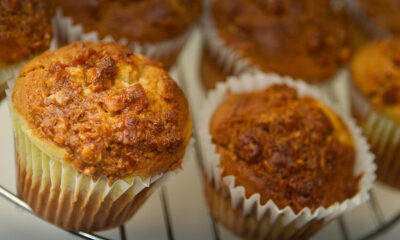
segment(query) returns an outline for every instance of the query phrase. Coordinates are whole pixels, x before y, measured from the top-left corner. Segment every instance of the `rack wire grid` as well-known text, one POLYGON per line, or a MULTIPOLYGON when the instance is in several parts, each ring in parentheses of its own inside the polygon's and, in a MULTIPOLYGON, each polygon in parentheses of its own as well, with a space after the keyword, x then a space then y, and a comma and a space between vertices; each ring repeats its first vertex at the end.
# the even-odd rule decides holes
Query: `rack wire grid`
MULTIPOLYGON (((133 217, 136 223, 149 214, 158 205, 162 216, 160 220, 160 213, 157 218, 159 221, 147 220, 142 224, 157 224, 155 231, 159 230, 164 238, 169 240, 174 239, 237 239, 217 223, 207 211, 202 194, 201 182, 202 158, 199 148, 198 141, 196 141, 194 159, 189 167, 191 172, 182 178, 178 175, 176 180, 166 184, 158 190, 158 202, 153 195, 153 207, 147 208, 144 214, 140 213, 133 217), (180 181, 184 181, 188 184, 185 188, 173 186, 180 181), (191 187, 191 181, 198 183, 196 187, 191 187), (196 194, 186 190, 196 188, 196 194), (192 226, 182 225, 183 220, 192 226), (192 210, 200 208, 201 213, 192 210), (177 218, 175 213, 180 213, 181 217, 177 218), (196 195, 188 200, 187 196, 196 195), (193 216, 202 215, 199 219, 193 216), (196 221, 189 221, 192 217, 196 221), (181 191, 178 195, 176 190, 181 191), (198 232, 193 232, 194 228, 198 232)), ((396 225, 400 219, 400 207, 396 203, 400 202, 400 194, 383 186, 377 185, 370 193, 370 200, 361 206, 332 222, 315 236, 314 239, 337 239, 341 238, 345 240, 352 239, 372 239, 377 238, 394 239, 400 232, 400 228, 396 225), (391 215, 390 219, 385 217, 391 215), (357 229, 356 234, 353 229, 357 229)), ((179 59, 177 66, 171 72, 188 97, 191 106, 192 116, 196 116, 200 98, 205 94, 199 84, 199 59, 201 55, 201 34, 196 30, 179 59)), ((159 239, 156 235, 138 235, 130 231, 123 224, 116 233, 115 229, 113 234, 107 233, 103 236, 91 233, 66 231, 73 236, 85 239, 97 240, 104 239, 159 239)), ((0 196, 27 212, 38 218, 28 205, 0 184, 0 196)), ((10 215, 0 217, 0 225, 4 227, 0 229, 0 235, 7 239, 17 239, 9 231, 14 231, 12 227, 15 223, 10 215), (10 218, 10 224, 6 224, 10 218)), ((346 98, 346 83, 336 87, 336 93, 341 94, 346 98)), ((4 174, 4 170, 10 167, 0 164, 0 181, 3 176, 9 177, 10 174, 4 174)), ((5 121, 6 108, 4 101, 0 106, 0 113, 5 121)), ((0 144, 7 141, 3 133, 0 144)), ((55 227, 50 224, 45 223, 44 228, 55 227)), ((40 238, 46 238, 46 233, 41 233, 40 238)), ((195 130, 193 136, 195 140, 198 138, 195 130)), ((5 205, 0 205, 3 213, 5 205)), ((11 122, 4 126, 10 128, 11 122)), ((11 159, 6 158, 2 163, 11 159)), ((60 230, 57 234, 66 230, 60 230)), ((0 148, 0 152, 5 149, 0 148)), ((35 238, 30 235, 30 239, 35 238)))

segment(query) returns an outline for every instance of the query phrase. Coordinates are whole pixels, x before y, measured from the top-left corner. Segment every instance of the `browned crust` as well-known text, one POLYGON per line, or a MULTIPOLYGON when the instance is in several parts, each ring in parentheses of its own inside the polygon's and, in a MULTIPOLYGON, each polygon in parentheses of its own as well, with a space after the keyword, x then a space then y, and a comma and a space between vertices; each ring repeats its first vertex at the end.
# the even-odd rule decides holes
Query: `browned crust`
POLYGON ((368 18, 372 19, 374 23, 382 30, 388 31, 392 33, 396 34, 400 33, 400 14, 399 16, 400 8, 400 2, 396 0, 357 0, 359 6, 361 11, 366 14, 368 18))
POLYGON ((48 49, 52 35, 51 18, 54 11, 53 10, 47 0, 5 0, 0 2, 0 67, 7 64, 10 64, 27 59, 37 53, 48 49))
POLYGON ((296 90, 285 85, 273 85, 263 90, 259 90, 246 93, 240 93, 230 94, 215 112, 211 120, 210 131, 221 160, 222 177, 233 175, 237 185, 245 187, 247 198, 256 193, 260 194, 262 204, 272 199, 280 209, 289 206, 296 212, 301 211, 305 206, 313 211, 322 206, 328 207, 337 202, 341 202, 352 197, 357 193, 360 176, 354 177, 353 172, 355 161, 355 150, 351 135, 339 116, 320 102, 310 97, 298 97, 296 90))
POLYGON ((187 144, 191 136, 191 122, 187 100, 182 91, 158 63, 132 53, 126 48, 110 43, 85 43, 79 42, 52 52, 49 51, 31 61, 23 68, 14 88, 12 96, 13 106, 16 112, 42 141, 62 149, 67 153, 65 160, 86 175, 105 176, 110 180, 137 175, 144 178, 179 167, 187 144))
POLYGON ((257 220, 256 210, 254 209, 247 215, 243 217, 243 210, 241 205, 235 209, 232 206, 228 190, 224 187, 221 189, 217 190, 212 182, 208 181, 204 174, 203 181, 206 200, 209 209, 214 218, 219 222, 227 229, 243 239, 307 239, 324 226, 325 224, 324 220, 314 220, 308 223, 301 228, 297 228, 291 224, 285 227, 280 224, 278 218, 275 223, 271 224, 268 213, 261 219, 257 220))
POLYGON ((87 1, 73 0, 63 1, 65 0, 53 0, 55 4, 63 9, 64 15, 73 17, 74 21, 83 25, 86 32, 97 31, 102 38, 108 35, 110 35, 117 39, 126 38, 131 41, 148 42, 155 42, 177 37, 185 31, 199 15, 201 11, 201 0, 148 0, 144 1, 104 0, 87 1))
POLYGON ((266 1, 246 0, 216 0, 212 9, 212 15, 219 35, 231 47, 266 72, 275 72, 281 74, 303 79, 309 82, 323 81, 332 77, 339 67, 350 59, 355 42, 352 38, 351 21, 344 13, 335 11, 331 8, 328 0, 311 0, 303 1, 293 0, 284 2, 273 0, 266 1))

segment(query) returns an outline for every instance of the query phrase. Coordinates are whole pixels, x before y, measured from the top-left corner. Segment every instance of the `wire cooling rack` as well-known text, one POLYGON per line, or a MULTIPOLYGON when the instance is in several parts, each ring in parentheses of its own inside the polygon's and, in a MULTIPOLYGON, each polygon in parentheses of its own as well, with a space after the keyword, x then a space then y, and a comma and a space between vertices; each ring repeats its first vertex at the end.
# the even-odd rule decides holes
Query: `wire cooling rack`
MULTIPOLYGON (((196 117, 196 110, 199 102, 198 99, 203 94, 201 87, 198 86, 198 80, 196 76, 198 77, 198 62, 187 59, 199 59, 199 51, 201 35, 196 32, 183 53, 184 56, 179 61, 175 69, 172 73, 188 97, 191 106, 192 116, 196 117), (188 67, 192 71, 187 71, 188 67)), ((335 220, 342 239, 346 240, 351 239, 373 239, 383 234, 398 223, 400 220, 400 212, 388 219, 385 218, 375 190, 370 190, 370 200, 366 203, 367 207, 365 209, 372 217, 376 224, 375 228, 369 229, 365 229, 360 237, 352 237, 348 230, 352 228, 354 222, 350 223, 346 222, 343 216, 335 220)), ((165 229, 166 239, 170 240, 177 239, 171 215, 171 204, 168 200, 168 184, 160 188, 158 195, 165 229)), ((35 216, 40 219, 31 209, 29 206, 14 194, 0 184, 0 196, 27 212, 35 216)), ((206 221, 201 224, 209 224, 209 228, 211 233, 210 237, 215 240, 231 238, 236 238, 231 235, 227 234, 223 228, 216 223, 211 215, 207 213, 208 223, 206 221)), ((112 239, 91 233, 66 231, 71 234, 83 239, 99 240, 112 239)), ((202 156, 199 148, 198 141, 195 142, 195 160, 199 172, 202 172, 202 156)), ((131 239, 137 238, 131 235, 127 235, 124 225, 119 228, 118 234, 120 240, 131 239)), ((193 136, 196 141, 197 135, 194 130, 193 136)))

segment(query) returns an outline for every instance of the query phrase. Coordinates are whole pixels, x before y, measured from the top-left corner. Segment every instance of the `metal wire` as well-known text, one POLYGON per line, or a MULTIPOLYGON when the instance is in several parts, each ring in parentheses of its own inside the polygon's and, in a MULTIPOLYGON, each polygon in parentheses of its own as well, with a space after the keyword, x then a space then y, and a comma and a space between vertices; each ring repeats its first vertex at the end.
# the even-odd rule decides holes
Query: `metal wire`
POLYGON ((375 238, 386 232, 395 225, 400 222, 400 212, 390 219, 389 221, 385 222, 384 216, 377 199, 375 191, 373 189, 369 191, 370 197, 369 203, 370 207, 371 208, 377 222, 378 226, 375 230, 371 232, 360 238, 360 240, 367 240, 375 238))
MULTIPOLYGON (((193 129, 194 129, 193 134, 193 138, 195 139, 195 143, 194 145, 197 163, 199 168, 202 174, 203 170, 203 157, 200 148, 200 144, 198 138, 197 132, 196 123, 195 121, 192 121, 193 129)), ((180 85, 184 92, 189 96, 188 99, 189 103, 192 103, 192 99, 190 97, 190 93, 189 95, 187 85, 187 80, 183 71, 181 67, 182 65, 181 61, 177 66, 177 72, 180 85)), ((215 240, 220 240, 220 236, 217 225, 212 215, 210 213, 208 214, 210 222, 213 238, 215 240)), ((193 113, 192 108, 191 111, 192 116, 194 116, 193 113)))
POLYGON ((172 227, 172 223, 171 223, 168 205, 166 197, 166 187, 164 186, 163 185, 159 191, 159 196, 161 204, 164 221, 167 233, 167 236, 169 240, 173 240, 174 238, 172 227))
POLYGON ((79 232, 67 231, 68 232, 71 234, 75 235, 83 239, 94 240, 111 240, 113 239, 106 238, 96 235, 83 232, 79 232))
POLYGON ((348 240, 350 239, 349 235, 345 222, 343 218, 343 216, 338 217, 338 221, 337 219, 340 229, 341 229, 342 237, 344 240, 348 240))
POLYGON ((383 224, 385 220, 384 217, 383 213, 380 207, 374 190, 372 188, 369 192, 369 194, 370 198, 368 202, 373 214, 376 221, 378 225, 379 226, 383 224))
POLYGON ((400 211, 398 214, 393 217, 387 222, 383 224, 379 227, 370 233, 360 238, 360 240, 368 240, 376 238, 382 234, 386 232, 391 228, 400 222, 400 211))
POLYGON ((126 240, 127 238, 127 237, 124 225, 121 225, 119 228, 120 239, 122 240, 126 240))
MULTIPOLYGON (((0 196, 4 197, 5 199, 14 204, 18 207, 29 213, 34 216, 35 216, 40 219, 43 220, 32 211, 28 204, 27 204, 1 185, 0 186, 0 196)), ((80 232, 66 231, 72 234, 80 237, 84 239, 95 240, 108 240, 108 238, 106 238, 93 234, 82 232, 80 232)))
POLYGON ((19 207, 28 212, 34 215, 34 214, 28 204, 27 204, 12 193, 1 185, 0 186, 0 195, 6 199, 7 200, 19 207))

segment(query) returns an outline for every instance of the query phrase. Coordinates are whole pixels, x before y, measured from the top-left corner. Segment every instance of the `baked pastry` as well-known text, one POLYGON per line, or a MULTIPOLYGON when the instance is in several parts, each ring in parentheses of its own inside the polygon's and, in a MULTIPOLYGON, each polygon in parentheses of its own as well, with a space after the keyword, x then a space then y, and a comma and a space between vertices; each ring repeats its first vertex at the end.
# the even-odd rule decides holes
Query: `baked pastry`
POLYGON ((186 32, 199 15, 201 10, 201 0, 150 0, 146 1, 104 0, 87 1, 73 0, 69 1, 57 0, 53 0, 57 6, 61 7, 64 15, 72 17, 75 23, 82 24, 85 34, 93 31, 98 33, 100 39, 110 36, 117 40, 124 38, 129 42, 134 42, 142 45, 141 48, 134 47, 143 51, 144 55, 155 58, 162 61, 167 69, 174 63, 177 56, 184 43, 181 38, 184 38, 186 32), (166 41, 173 41, 167 46, 156 46, 150 51, 148 44, 159 44, 166 41))
POLYGON ((208 12, 204 27, 206 32, 205 50, 203 52, 203 63, 202 72, 205 89, 212 89, 217 81, 222 81, 229 75, 236 75, 244 70, 244 68, 254 67, 265 72, 273 72, 283 75, 288 75, 294 78, 300 78, 311 83, 317 83, 329 80, 333 77, 339 68, 351 58, 354 46, 362 39, 359 33, 353 35, 352 21, 343 11, 335 10, 331 7, 329 0, 315 0, 299 1, 295 0, 283 1, 270 0, 266 1, 248 0, 214 0, 208 12), (222 42, 219 47, 218 41, 222 42), (358 36, 357 41, 354 36, 358 36))
POLYGON ((52 33, 51 18, 53 14, 53 10, 47 1, 31 0, 9 0, 0 2, 0 87, 1 91, 5 89, 6 82, 10 76, 10 71, 19 72, 21 63, 28 60, 35 55, 49 48, 50 42, 52 38, 52 33))
POLYGON ((281 210, 288 205, 297 213, 307 206, 314 212, 319 206, 328 207, 336 202, 340 202, 355 195, 358 190, 359 177, 354 177, 351 166, 354 166, 355 153, 353 141, 346 127, 337 115, 331 110, 313 98, 307 97, 299 98, 295 89, 282 85, 272 85, 266 89, 251 92, 232 94, 225 100, 215 112, 211 120, 210 132, 217 151, 221 158, 222 177, 231 175, 235 176, 235 182, 245 188, 247 198, 256 193, 260 194, 262 205, 270 199, 274 201, 281 210))
POLYGON ((357 9, 360 15, 365 18, 362 20, 371 21, 371 30, 378 34, 383 34, 387 33, 394 34, 400 34, 400 18, 399 14, 400 8, 400 2, 396 0, 357 0, 351 4, 356 4, 357 9))
POLYGON ((351 74, 352 78, 351 91, 352 112, 362 128, 371 145, 372 150, 376 156, 376 162, 378 166, 377 174, 379 180, 394 187, 400 188, 400 160, 398 152, 400 148, 400 142, 399 138, 400 134, 400 38, 393 38, 395 39, 378 40, 365 46, 356 53, 351 65, 351 74))
POLYGON ((77 231, 98 231, 121 225, 130 218, 155 188, 180 167, 184 157, 185 149, 191 136, 191 121, 187 100, 181 90, 159 63, 148 59, 114 43, 90 43, 78 42, 54 51, 48 51, 28 63, 22 70, 12 92, 12 110, 17 142, 18 188, 21 196, 39 216, 65 229, 77 231))
POLYGON ((360 204, 361 195, 367 196, 367 190, 372 186, 374 169, 373 158, 368 151, 367 144, 360 131, 348 117, 340 116, 326 104, 316 92, 301 82, 296 83, 271 75, 249 73, 234 77, 211 92, 204 105, 208 109, 203 109, 200 127, 200 141, 203 151, 205 171, 204 178, 205 194, 210 211, 214 217, 232 232, 245 239, 300 239, 309 237, 335 216, 339 215, 353 206, 360 204), (369 181, 368 187, 364 184, 369 181))

